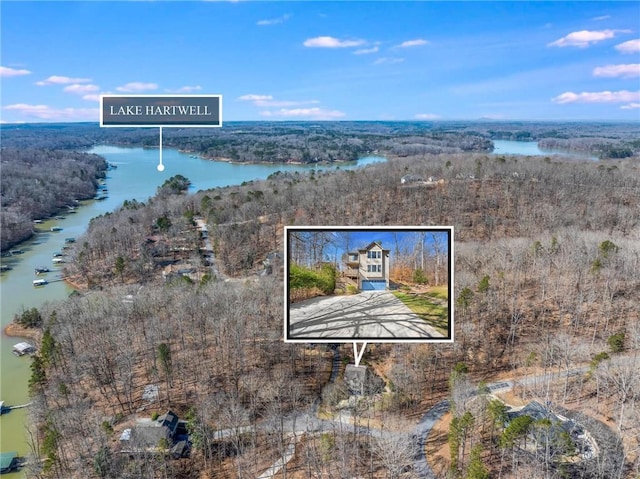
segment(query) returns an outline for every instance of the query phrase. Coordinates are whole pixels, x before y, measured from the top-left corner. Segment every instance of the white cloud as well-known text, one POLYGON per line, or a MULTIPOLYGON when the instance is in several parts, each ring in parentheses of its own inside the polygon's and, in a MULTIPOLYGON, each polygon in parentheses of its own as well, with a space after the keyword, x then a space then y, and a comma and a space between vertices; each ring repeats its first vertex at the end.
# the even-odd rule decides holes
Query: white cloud
POLYGON ((8 67, 0 66, 0 77, 9 77, 26 75, 31 74, 31 71, 24 69, 16 69, 8 67))
POLYGON ((303 44, 305 47, 320 48, 345 48, 363 46, 366 42, 363 40, 341 40, 334 37, 328 36, 320 36, 318 37, 312 38, 305 40, 303 44))
POLYGON ((289 107, 313 104, 317 104, 320 102, 317 100, 289 101, 285 100, 274 100, 271 95, 262 95, 248 94, 240 97, 237 99, 244 101, 248 101, 252 102, 255 106, 262 107, 289 107))
POLYGON ((621 106, 620 108, 623 109, 627 110, 632 109, 640 109, 640 103, 636 102, 634 102, 629 104, 621 106))
POLYGON ((640 101, 640 91, 633 92, 631 91, 622 90, 613 92, 609 91, 595 92, 581 92, 583 93, 566 92, 552 99, 552 101, 559 104, 576 103, 623 103, 640 101))
POLYGON ((99 86, 91 84, 81 85, 83 84, 73 84, 67 86, 63 88, 63 91, 70 93, 81 94, 86 94, 92 92, 98 91, 100 89, 99 86))
POLYGON ((435 114, 427 113, 420 113, 415 115, 415 119, 422 120, 432 120, 440 118, 440 116, 435 114))
POLYGON ((291 16, 290 14, 285 14, 280 17, 272 19, 267 19, 256 22, 256 25, 263 26, 267 26, 279 24, 283 23, 288 20, 291 16))
POLYGON ((313 104, 317 104, 320 102, 316 100, 298 101, 291 101, 281 100, 283 101, 275 100, 254 100, 254 105, 261 107, 289 107, 305 105, 313 104))
POLYGON ((376 59, 373 63, 374 65, 387 64, 395 64, 400 63, 405 61, 405 59, 404 58, 392 57, 383 57, 376 59))
POLYGON ((342 118, 347 115, 343 112, 338 110, 332 110, 316 107, 306 108, 287 109, 283 108, 275 111, 271 111, 267 110, 260 112, 261 115, 267 117, 298 118, 303 118, 315 120, 330 120, 340 118, 342 118))
POLYGON ((616 77, 629 78, 636 77, 640 76, 640 64, 619 64, 615 65, 608 65, 601 67, 596 67, 593 71, 593 75, 597 77, 616 77))
POLYGON ((117 92, 128 93, 136 93, 144 91, 152 90, 156 90, 159 86, 155 83, 131 82, 116 88, 117 92))
POLYGON ((165 89, 166 92, 170 93, 185 94, 192 93, 196 91, 201 91, 202 87, 200 85, 197 85, 193 86, 184 86, 177 89, 165 89))
POLYGON ((354 51, 353 54, 358 55, 375 53, 379 51, 379 47, 378 46, 374 46, 370 48, 359 49, 354 51))
POLYGON ((237 99, 244 101, 256 101, 271 100, 274 98, 270 95, 261 95, 251 94, 248 94, 241 96, 237 99))
POLYGON ((483 115, 478 119, 483 120, 504 120, 505 118, 506 117, 502 114, 498 114, 489 114, 483 115))
POLYGON ((52 85, 73 84, 84 83, 88 83, 93 80, 86 78, 75 78, 64 76, 53 75, 44 80, 34 83, 39 86, 52 85))
POLYGON ((398 47, 401 48, 406 48, 427 45, 429 42, 423 39, 412 39, 414 40, 410 40, 402 42, 398 47))
POLYGON ((635 40, 630 40, 622 43, 615 46, 616 50, 624 54, 640 52, 640 39, 633 39, 635 40))
POLYGON ((612 30, 608 29, 606 30, 594 31, 584 30, 571 33, 553 42, 546 45, 549 46, 555 46, 562 47, 573 46, 581 48, 585 48, 591 44, 615 37, 617 33, 629 33, 629 30, 612 30))
POLYGON ((20 103, 3 107, 4 110, 15 111, 29 119, 35 119, 51 121, 98 121, 99 117, 99 108, 68 108, 58 109, 45 105, 33 105, 20 103))
POLYGON ((105 92, 103 91, 99 93, 89 93, 82 96, 83 100, 99 102, 100 100, 100 96, 103 95, 113 95, 113 92, 109 91, 105 92))
POLYGON ((592 20, 597 21, 601 21, 606 20, 611 18, 611 16, 609 15, 601 15, 603 16, 599 16, 592 18, 592 20))

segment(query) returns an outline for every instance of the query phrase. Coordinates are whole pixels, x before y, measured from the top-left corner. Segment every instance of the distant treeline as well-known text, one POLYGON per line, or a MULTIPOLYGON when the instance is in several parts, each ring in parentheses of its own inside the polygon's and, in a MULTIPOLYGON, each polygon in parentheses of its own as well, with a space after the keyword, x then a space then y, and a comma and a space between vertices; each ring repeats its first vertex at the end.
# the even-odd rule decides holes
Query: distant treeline
POLYGON ((0 155, 2 166, 2 181, 0 186, 1 204, 1 246, 3 250, 28 238, 33 234, 33 220, 50 217, 77 200, 90 198, 95 194, 98 178, 102 177, 106 168, 106 161, 99 156, 75 151, 67 151, 48 149, 18 148, 1 148, 0 155))
MULTIPOLYGON (((237 162, 259 162, 278 163, 295 162, 306 163, 352 161, 361 156, 377 152, 401 156, 469 152, 491 152, 493 147, 492 140, 539 141, 542 147, 585 153, 601 158, 624 158, 640 154, 640 143, 637 138, 638 125, 630 123, 470 122, 230 122, 219 128, 166 128, 163 133, 163 146, 176 148, 208 158, 229 160, 237 162)), ((65 124, 11 125, 2 127, 4 145, 18 147, 77 149, 85 149, 98 144, 107 144, 153 148, 158 147, 160 137, 156 128, 101 128, 91 123, 65 124)))

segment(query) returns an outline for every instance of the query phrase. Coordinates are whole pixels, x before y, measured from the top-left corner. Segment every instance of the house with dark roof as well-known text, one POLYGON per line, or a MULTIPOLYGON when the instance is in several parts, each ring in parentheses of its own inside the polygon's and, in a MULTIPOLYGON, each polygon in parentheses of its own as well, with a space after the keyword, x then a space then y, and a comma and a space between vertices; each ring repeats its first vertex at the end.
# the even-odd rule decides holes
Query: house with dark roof
POLYGON ((384 249, 379 242, 372 242, 364 248, 360 249, 355 252, 348 252, 346 262, 344 274, 348 277, 357 281, 358 289, 364 291, 385 290, 389 289, 389 273, 390 269, 389 256, 390 250, 384 249))
POLYGON ((157 422, 160 427, 165 427, 169 432, 171 439, 175 435, 178 426, 179 420, 178 416, 170 410, 167 413, 157 418, 157 422))
POLYGON ((184 423, 180 429, 181 422, 178 416, 170 410, 155 421, 144 424, 139 424, 129 429, 125 429, 120 437, 120 441, 122 446, 121 451, 125 453, 134 454, 157 453, 171 453, 176 458, 189 456, 190 446, 184 423))
POLYGON ((540 428, 530 428, 529 435, 535 442, 537 448, 545 448, 555 454, 563 455, 565 454, 572 455, 579 451, 583 454, 590 448, 590 444, 583 437, 585 432, 583 427, 574 421, 560 415, 556 414, 546 407, 536 401, 532 401, 520 410, 510 412, 507 414, 509 422, 517 417, 524 416, 530 416, 540 428))

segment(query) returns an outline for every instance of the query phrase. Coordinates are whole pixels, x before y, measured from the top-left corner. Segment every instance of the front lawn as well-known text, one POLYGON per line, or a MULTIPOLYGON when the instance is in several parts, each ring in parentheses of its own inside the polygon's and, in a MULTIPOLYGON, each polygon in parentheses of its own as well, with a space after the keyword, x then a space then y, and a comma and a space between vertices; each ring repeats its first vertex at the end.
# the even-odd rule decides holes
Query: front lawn
MULTIPOLYGON (((449 322, 447 301, 442 301, 441 292, 439 291, 434 294, 432 292, 419 294, 394 291, 392 293, 422 319, 435 328, 444 335, 449 335, 448 326, 449 322)), ((445 292, 445 299, 447 297, 445 292)))
POLYGON ((446 286, 434 286, 430 288, 426 295, 429 296, 443 300, 448 301, 449 292, 449 288, 445 285, 446 286))

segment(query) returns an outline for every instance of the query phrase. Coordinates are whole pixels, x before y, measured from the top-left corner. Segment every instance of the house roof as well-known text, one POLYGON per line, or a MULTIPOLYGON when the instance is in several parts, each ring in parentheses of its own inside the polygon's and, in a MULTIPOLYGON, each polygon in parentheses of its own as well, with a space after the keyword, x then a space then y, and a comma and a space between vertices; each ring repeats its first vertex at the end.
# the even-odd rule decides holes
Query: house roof
POLYGON ((391 251, 387 249, 384 249, 380 243, 376 241, 375 241, 373 242, 372 242, 364 248, 357 250, 360 252, 367 251, 371 249, 375 246, 376 246, 382 249, 383 251, 387 252, 391 251))
POLYGON ((525 415, 529 416, 535 420, 547 419, 556 424, 569 433, 582 431, 582 427, 574 421, 559 417, 559 416, 538 402, 536 401, 532 401, 517 412, 509 413, 509 417, 512 419, 516 417, 525 415))
POLYGON ((154 448, 158 447, 160 440, 163 439, 167 440, 168 445, 171 445, 170 436, 170 432, 168 428, 164 426, 160 427, 148 426, 136 426, 131 430, 130 439, 134 448, 154 448))
POLYGON ((401 179, 402 182, 411 182, 424 181, 422 177, 416 175, 410 174, 406 175, 404 175, 401 179))
POLYGON ((178 416, 170 410, 167 413, 157 419, 157 421, 160 426, 167 427, 167 428, 172 436, 177 428, 179 420, 178 416))
POLYGON ((176 458, 184 457, 188 456, 190 449, 189 443, 185 440, 181 440, 172 447, 170 451, 176 458))

